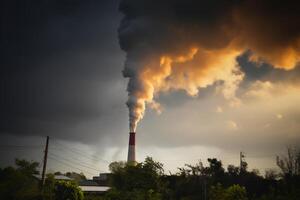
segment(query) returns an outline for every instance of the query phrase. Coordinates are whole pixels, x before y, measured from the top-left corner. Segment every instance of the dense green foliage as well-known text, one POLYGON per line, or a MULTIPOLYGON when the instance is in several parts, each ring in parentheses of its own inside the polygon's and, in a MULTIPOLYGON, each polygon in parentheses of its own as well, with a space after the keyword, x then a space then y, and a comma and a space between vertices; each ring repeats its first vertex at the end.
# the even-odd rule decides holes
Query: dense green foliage
POLYGON ((0 199, 7 200, 19 199, 26 200, 35 199, 39 198, 39 182, 32 176, 38 173, 37 170, 38 163, 34 162, 31 163, 24 160, 20 160, 16 159, 16 168, 12 167, 8 167, 0 170, 0 199))
POLYGON ((57 181, 55 184, 54 190, 54 194, 55 200, 83 200, 83 194, 82 192, 75 183, 76 182, 68 181, 57 181))
POLYGON ((38 172, 37 168, 39 164, 36 162, 29 162, 25 160, 18 160, 17 158, 15 163, 16 167, 8 167, 0 170, 0 199, 3 200, 67 200, 83 200, 83 194, 82 192, 75 182, 69 181, 54 181, 54 174, 48 174, 46 180, 45 186, 42 189, 41 183, 38 177, 38 172))
POLYGON ((280 175, 273 170, 268 171, 265 177, 259 175, 258 170, 248 171, 247 169, 248 163, 243 159, 240 167, 229 165, 225 171, 221 161, 214 158, 208 160, 209 165, 205 168, 201 161, 194 165, 186 165, 178 170, 180 171, 176 174, 165 175, 163 171, 163 165, 148 158, 143 162, 135 165, 119 162, 115 162, 110 165, 110 169, 113 174, 111 182, 112 189, 105 195, 104 199, 109 200, 125 200, 129 199, 136 200, 150 199, 175 200, 293 200, 300 199, 300 152, 288 150, 287 156, 277 157, 277 163, 281 171, 280 175))
MULTIPOLYGON (((144 162, 138 163, 114 162, 110 164, 109 168, 112 173, 110 177, 110 190, 100 197, 97 193, 84 195, 77 185, 79 180, 86 180, 85 175, 72 172, 64 174, 76 180, 74 181, 56 181, 53 174, 48 174, 45 185, 42 190, 40 184, 40 180, 36 178, 38 163, 21 160, 16 159, 16 167, 8 167, 0 170, 0 199, 7 200, 116 200, 300 200, 300 152, 294 150, 288 149, 286 156, 277 157, 276 162, 282 173, 271 170, 266 173, 265 177, 261 176, 257 170, 248 171, 247 167, 247 163, 244 159, 240 166, 229 165, 226 170, 223 166, 221 160, 214 158, 208 158, 208 166, 204 166, 200 161, 194 165, 189 165, 179 168, 178 173, 165 175, 162 164, 153 160, 152 158, 147 157, 144 162)), ((55 175, 63 175, 59 171, 55 175)))
POLYGON ((220 183, 215 186, 212 186, 210 190, 210 194, 209 199, 212 200, 247 200, 247 196, 245 187, 241 187, 240 185, 235 185, 235 184, 227 188, 223 188, 220 183))
POLYGON ((163 171, 162 164, 154 161, 148 157, 144 162, 135 164, 131 164, 127 165, 121 162, 119 163, 116 162, 111 164, 110 167, 113 173, 112 180, 112 188, 106 195, 106 199, 123 200, 136 200, 143 199, 154 200, 162 198, 162 192, 165 188, 162 181, 160 177, 163 176, 163 171))

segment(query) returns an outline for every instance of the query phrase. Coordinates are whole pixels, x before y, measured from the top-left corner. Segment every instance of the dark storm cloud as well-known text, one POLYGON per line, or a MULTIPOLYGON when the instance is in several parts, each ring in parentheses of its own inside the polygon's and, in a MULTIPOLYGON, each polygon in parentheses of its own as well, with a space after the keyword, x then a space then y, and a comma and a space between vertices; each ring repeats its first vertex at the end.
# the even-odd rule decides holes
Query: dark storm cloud
POLYGON ((294 1, 271 1, 267 0, 259 1, 238 0, 222 1, 217 0, 207 1, 203 1, 185 0, 187 1, 175 0, 153 1, 123 0, 120 4, 120 11, 125 14, 119 30, 120 34, 120 42, 121 46, 125 51, 130 52, 134 48, 147 46, 151 52, 152 51, 173 53, 183 48, 196 43, 209 48, 219 48, 228 44, 232 39, 242 35, 242 39, 241 43, 246 43, 246 47, 261 52, 268 50, 272 53, 278 49, 290 46, 299 52, 299 46, 298 42, 300 30, 297 24, 299 24, 299 4, 294 1))
POLYGON ((47 135, 75 140, 89 141, 108 133, 106 126, 113 122, 107 118, 121 118, 119 113, 123 106, 122 95, 124 89, 121 74, 123 56, 119 49, 117 38, 117 30, 120 16, 117 11, 118 1, 98 1, 94 0, 82 1, 74 1, 60 0, 56 1, 36 0, 28 1, 16 0, 10 1, 1 2, 1 71, 0 75, 1 83, 0 93, 1 97, 0 110, 0 132, 14 134, 47 135), (98 120, 99 122, 86 127, 86 130, 76 130, 83 123, 87 124, 98 120), (111 93, 112 89, 118 93, 111 93), (102 127, 102 131, 98 130, 102 127))
POLYGON ((129 52, 135 48, 147 46, 148 51, 156 51, 156 53, 165 52, 173 52, 182 51, 183 47, 188 47, 197 40, 204 43, 208 46, 212 47, 216 46, 225 45, 228 41, 227 36, 219 37, 221 32, 218 33, 220 22, 219 23, 220 17, 226 17, 231 6, 235 4, 236 1, 194 1, 190 0, 186 1, 173 1, 169 0, 161 1, 149 1, 123 0, 120 4, 120 11, 125 14, 119 30, 120 34, 120 45, 125 51, 129 52), (210 34, 214 35, 214 39, 206 38, 210 34), (205 26, 205 29, 201 29, 201 26, 205 26))
MULTIPOLYGON (((117 39, 117 30, 121 16, 117 10, 119 1, 103 1, 93 0, 81 1, 55 0, 51 1, 41 0, 24 1, 20 0, 1 1, 1 54, 0 93, 1 97, 0 110, 0 132, 17 134, 44 135, 48 134, 65 139, 79 140, 89 142, 105 134, 119 134, 125 131, 127 118, 124 106, 125 90, 124 81, 121 76, 124 56, 120 51, 117 39)), ((231 35, 223 34, 219 25, 224 23, 231 26, 230 12, 234 7, 244 5, 246 1, 145 1, 123 0, 120 5, 120 9, 125 15, 119 30, 121 47, 128 52, 129 59, 137 54, 136 48, 141 55, 165 52, 179 53, 195 41, 202 44, 209 49, 215 49, 227 45, 231 35)), ((274 34, 269 34, 270 27, 280 24, 282 36, 294 38, 298 32, 297 26, 292 25, 293 21, 298 15, 297 6, 288 2, 281 6, 278 1, 272 2, 262 1, 256 4, 259 9, 248 9, 258 11, 257 16, 268 16, 261 23, 271 24, 265 28, 272 39, 279 38, 277 28, 274 34), (291 23, 281 24, 287 18, 291 23), (274 11, 266 5, 275 6, 274 11)), ((162 96, 162 104, 175 107, 184 103, 187 98, 182 93, 168 96, 162 96)), ((281 40, 280 44, 284 43, 291 40, 281 40)), ((205 95, 206 89, 198 94, 205 95)), ((260 68, 252 66, 255 70, 260 68)))

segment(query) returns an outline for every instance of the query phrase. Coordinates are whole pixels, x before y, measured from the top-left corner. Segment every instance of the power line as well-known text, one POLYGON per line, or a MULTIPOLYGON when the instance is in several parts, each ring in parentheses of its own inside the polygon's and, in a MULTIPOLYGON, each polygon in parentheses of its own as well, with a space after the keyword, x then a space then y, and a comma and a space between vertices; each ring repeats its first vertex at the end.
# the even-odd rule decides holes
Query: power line
MULTIPOLYGON (((13 151, 32 151, 37 149, 14 149, 13 151)), ((0 147, 0 151, 11 151, 13 150, 11 149, 1 149, 0 147)))
POLYGON ((82 169, 71 165, 67 163, 62 161, 55 158, 50 155, 49 154, 48 158, 57 162, 60 164, 70 167, 74 169, 76 169, 80 171, 81 172, 87 173, 88 174, 93 176, 96 175, 92 173, 85 170, 82 170, 82 169))
POLYGON ((88 154, 83 154, 82 151, 79 150, 74 148, 69 147, 61 143, 56 140, 55 139, 55 143, 60 145, 67 149, 68 150, 73 153, 77 156, 80 155, 84 157, 85 158, 90 158, 88 159, 93 160, 97 162, 101 161, 110 164, 110 162, 104 159, 98 157, 98 159, 95 158, 88 154))
POLYGON ((79 155, 86 157, 85 158, 87 157, 92 160, 97 161, 102 161, 107 163, 111 163, 110 162, 104 159, 100 158, 98 158, 100 160, 95 159, 97 158, 92 157, 90 156, 92 155, 87 154, 83 154, 82 151, 79 150, 74 148, 69 147, 57 141, 55 141, 56 143, 66 148, 70 151, 76 154, 76 155, 80 154, 79 155))
POLYGON ((48 158, 55 161, 59 164, 69 167, 71 167, 71 169, 75 169, 80 171, 81 172, 88 174, 92 176, 96 175, 93 173, 82 169, 71 165, 67 163, 57 159, 51 156, 48 157, 48 158))
MULTIPOLYGON (((94 169, 92 170, 102 171, 98 169, 96 169, 90 166, 93 166, 89 163, 85 162, 83 162, 83 160, 76 158, 78 157, 73 157, 73 155, 66 155, 67 157, 71 157, 69 158, 71 159, 68 158, 68 161, 69 159, 71 163, 72 161, 73 163, 73 159, 74 160, 80 163, 79 166, 81 164, 85 164, 88 168, 92 168, 94 169)), ((50 152, 50 153, 54 155, 62 158, 62 159, 65 159, 65 157, 63 158, 61 156, 50 152)))
MULTIPOLYGON (((74 167, 78 165, 80 166, 94 170, 98 172, 100 171, 97 169, 92 168, 88 166, 84 165, 80 163, 76 163, 68 159, 66 159, 62 157, 51 152, 48 153, 51 154, 51 159, 54 160, 55 160, 61 164, 63 164, 63 165, 77 169, 81 171, 84 171, 91 175, 95 175, 94 174, 89 172, 89 171, 83 170, 80 168, 76 167, 74 167), (65 162, 59 159, 60 158, 67 161, 69 162, 65 162), (75 166, 70 165, 72 164, 75 165, 75 166), (71 164, 69 164, 70 162, 71 164)), ((47 137, 47 141, 45 153, 46 157, 47 160, 48 149, 48 145, 49 137, 47 137)), ((81 160, 80 162, 82 162, 81 160)))
POLYGON ((102 163, 104 162, 109 164, 111 162, 101 160, 99 159, 100 160, 93 158, 89 157, 89 156, 87 153, 86 155, 83 153, 76 152, 69 149, 65 149, 61 147, 57 148, 52 148, 50 149, 54 150, 58 149, 59 151, 63 151, 67 153, 68 154, 74 155, 74 156, 78 157, 78 156, 87 160, 94 162, 102 162, 102 163))
POLYGON ((18 148, 27 149, 32 148, 30 149, 35 148, 43 148, 43 146, 41 145, 0 145, 1 150, 3 148, 11 149, 12 148, 18 148))
MULTIPOLYGON (((48 158, 57 162, 62 165, 72 168, 72 169, 76 169, 80 171, 88 174, 93 176, 96 174, 86 170, 88 169, 93 170, 98 172, 102 170, 100 170, 92 167, 78 159, 78 158, 70 160, 51 152, 49 152, 48 158), (74 160, 78 160, 75 163, 74 160), (85 170, 81 169, 83 168, 87 169, 85 170), (75 166, 80 166, 80 169, 79 167, 75 166)), ((43 149, 44 145, 0 145, 0 151, 10 151, 14 150, 19 151, 30 150, 43 149)), ((73 149, 62 144, 56 141, 55 140, 55 144, 57 144, 61 145, 63 149, 60 150, 66 150, 66 149, 76 155, 76 156, 80 155, 84 157, 85 158, 87 158, 87 155, 85 155, 78 150, 73 149)), ((94 158, 88 157, 92 160, 99 161, 94 158)), ((109 161, 101 160, 107 162, 109 161)))
POLYGON ((0 151, 30 151, 38 149, 42 149, 44 147, 41 145, 0 145, 0 151))
POLYGON ((84 165, 80 163, 75 162, 69 159, 67 159, 53 153, 49 152, 50 155, 57 157, 61 159, 63 159, 71 163, 82 166, 83 167, 88 168, 94 170, 98 172, 101 170, 97 169, 96 169, 92 167, 85 165, 84 165))

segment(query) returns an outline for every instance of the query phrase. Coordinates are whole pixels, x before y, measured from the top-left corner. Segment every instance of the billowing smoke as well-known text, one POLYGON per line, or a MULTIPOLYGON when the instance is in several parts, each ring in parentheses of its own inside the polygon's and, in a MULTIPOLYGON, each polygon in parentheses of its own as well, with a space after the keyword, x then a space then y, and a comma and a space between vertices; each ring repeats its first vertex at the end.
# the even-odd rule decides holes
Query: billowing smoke
POLYGON ((130 120, 130 130, 135 131, 138 121, 143 118, 146 104, 160 112, 160 105, 155 100, 160 92, 176 90, 184 90, 188 94, 194 96, 198 94, 200 88, 204 88, 210 85, 218 83, 218 89, 233 107, 241 103, 234 93, 244 76, 235 59, 243 53, 250 50, 252 54, 250 59, 256 62, 266 62, 276 68, 291 70, 295 68, 300 59, 300 7, 291 1, 263 0, 228 0, 224 1, 214 0, 201 1, 185 0, 123 0, 120 4, 120 11, 125 15, 119 27, 119 34, 120 46, 127 54, 123 73, 125 77, 129 78, 128 89, 129 98, 127 102, 130 120))

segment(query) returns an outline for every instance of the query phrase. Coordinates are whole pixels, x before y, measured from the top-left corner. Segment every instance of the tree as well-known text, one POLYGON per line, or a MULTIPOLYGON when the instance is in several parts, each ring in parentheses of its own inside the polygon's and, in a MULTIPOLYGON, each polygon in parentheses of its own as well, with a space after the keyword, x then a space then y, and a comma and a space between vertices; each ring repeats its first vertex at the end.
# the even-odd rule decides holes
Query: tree
POLYGON ((39 184, 38 180, 33 176, 38 173, 37 166, 38 168, 38 162, 30 162, 23 160, 16 159, 15 163, 17 168, 9 167, 0 170, 0 199, 11 200, 9 199, 22 200, 29 200, 36 199, 40 197, 39 184))
POLYGON ((16 158, 15 163, 17 167, 17 170, 24 174, 32 176, 30 175, 38 175, 39 173, 38 169, 37 169, 39 165, 39 163, 37 162, 30 162, 23 159, 21 160, 22 159, 17 159, 16 158))
POLYGON ((233 185, 226 189, 225 199, 228 200, 247 200, 247 193, 245 187, 240 187, 242 186, 236 184, 234 185, 233 185))
POLYGON ((282 173, 282 175, 291 177, 293 176, 300 175, 300 149, 296 150, 296 148, 288 147, 287 148, 287 155, 283 156, 277 156, 276 158, 276 162, 277 166, 281 169, 282 173))
POLYGON ((55 200, 83 200, 84 198, 83 193, 76 183, 72 181, 57 181, 55 184, 54 192, 55 200))
POLYGON ((278 172, 276 170, 272 169, 269 169, 265 171, 265 179, 270 180, 276 180, 279 176, 278 177, 278 172))
POLYGON ((222 162, 218 160, 215 158, 208 158, 209 166, 208 171, 210 175, 215 177, 219 177, 223 175, 224 175, 224 168, 222 166, 222 162))
POLYGON ((225 200, 225 190, 219 182, 217 185, 213 186, 210 189, 209 196, 210 198, 208 199, 213 200, 225 200))
POLYGON ((113 173, 114 173, 123 168, 126 166, 126 162, 124 161, 115 161, 109 164, 109 170, 113 173))
POLYGON ((188 168, 179 168, 181 175, 191 175, 195 176, 204 175, 206 172, 202 162, 199 159, 198 163, 197 163, 194 165, 189 164, 185 164, 185 166, 188 168))
POLYGON ((106 194, 106 199, 123 200, 138 200, 142 199, 155 200, 161 199, 161 193, 164 189, 164 186, 161 180, 161 176, 163 175, 163 167, 161 163, 154 161, 151 157, 147 157, 144 162, 133 165, 128 164, 124 165, 124 163, 116 162, 112 163, 110 166, 112 173, 111 185, 112 189, 106 194))
POLYGON ((236 184, 231 186, 226 189, 222 187, 222 185, 218 183, 216 186, 212 186, 210 190, 210 200, 247 200, 247 193, 245 187, 241 187, 241 186, 236 184))
POLYGON ((207 159, 209 163, 209 167, 206 167, 205 170, 207 172, 205 172, 210 178, 212 182, 213 183, 215 184, 219 182, 223 182, 225 177, 225 171, 222 165, 222 164, 221 160, 217 160, 216 158, 209 158, 207 159))
POLYGON ((65 175, 70 178, 74 180, 75 180, 75 182, 79 183, 80 181, 85 180, 86 180, 86 179, 85 175, 81 172, 82 173, 70 172, 66 172, 66 173, 65 175))
POLYGON ((240 171, 239 167, 237 167, 233 165, 228 165, 227 170, 229 175, 232 176, 238 176, 239 175, 239 171, 240 171))

